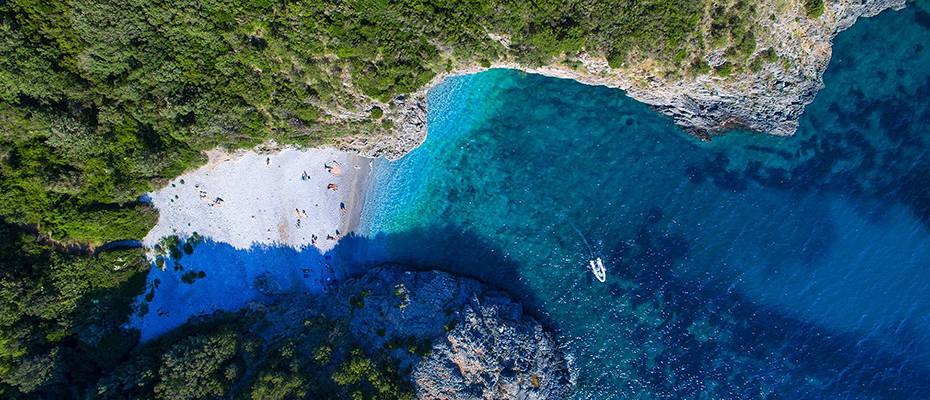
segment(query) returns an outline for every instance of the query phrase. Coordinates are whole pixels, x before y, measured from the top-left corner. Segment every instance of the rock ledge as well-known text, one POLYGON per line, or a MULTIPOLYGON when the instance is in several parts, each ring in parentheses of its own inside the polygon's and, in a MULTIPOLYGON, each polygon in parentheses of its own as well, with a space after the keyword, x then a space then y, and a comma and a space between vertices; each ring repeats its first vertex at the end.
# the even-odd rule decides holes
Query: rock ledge
POLYGON ((419 399, 559 399, 568 397, 574 385, 569 361, 551 335, 506 294, 489 288, 476 281, 436 271, 414 272, 389 267, 375 269, 362 276, 342 283, 324 306, 327 316, 348 320, 351 333, 373 348, 390 347, 390 343, 429 343, 427 354, 414 355, 406 348, 398 348, 391 353, 410 372, 419 399))
POLYGON ((907 0, 828 0, 824 14, 815 20, 806 16, 800 2, 762 0, 758 2, 759 16, 755 22, 760 30, 756 54, 769 49, 777 54, 780 62, 769 62, 756 72, 749 72, 723 77, 710 73, 693 77, 666 78, 658 75, 646 65, 612 69, 603 57, 584 53, 578 56, 579 67, 570 67, 556 60, 550 65, 534 67, 507 60, 499 60, 486 67, 463 65, 447 73, 441 73, 418 92, 396 98, 387 117, 393 121, 394 128, 392 134, 373 137, 348 137, 340 140, 336 147, 370 157, 399 158, 421 144, 426 136, 427 91, 450 76, 476 73, 491 68, 507 68, 549 76, 576 80, 581 83, 622 89, 632 98, 652 106, 658 111, 669 116, 685 130, 703 139, 734 128, 741 128, 781 136, 790 136, 795 132, 804 109, 823 86, 822 76, 832 56, 832 40, 837 34, 853 25, 858 18, 874 16, 886 9, 902 9, 907 0))

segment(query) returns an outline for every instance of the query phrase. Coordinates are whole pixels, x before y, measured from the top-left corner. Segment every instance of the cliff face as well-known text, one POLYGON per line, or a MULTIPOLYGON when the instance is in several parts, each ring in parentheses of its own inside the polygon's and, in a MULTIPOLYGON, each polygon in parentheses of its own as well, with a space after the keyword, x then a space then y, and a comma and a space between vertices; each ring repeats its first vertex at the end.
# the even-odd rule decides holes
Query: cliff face
MULTIPOLYGON (((652 106, 658 111, 670 116, 684 129, 702 138, 737 127, 780 136, 791 136, 798 128, 798 121, 805 107, 823 86, 822 76, 831 58, 832 40, 837 34, 853 25, 859 17, 873 16, 886 9, 899 9, 905 6, 906 0, 826 0, 824 13, 816 18, 807 17, 802 1, 759 0, 756 4, 757 9, 755 22, 756 44, 753 57, 771 54, 757 70, 740 72, 729 75, 709 72, 695 76, 668 76, 656 70, 649 59, 637 64, 611 68, 602 56, 583 53, 574 58, 575 63, 566 63, 564 58, 555 60, 549 65, 538 67, 527 66, 510 60, 497 60, 489 68, 510 68, 550 76, 573 79, 585 84, 600 85, 622 89, 631 97, 652 106)), ((420 144, 426 137, 426 92, 448 76, 475 73, 488 68, 463 64, 449 73, 441 73, 429 84, 416 93, 394 99, 389 116, 395 127, 393 134, 385 136, 352 136, 339 140, 337 147, 369 156, 384 156, 390 159, 399 158, 420 144)), ((723 49, 707 53, 705 60, 708 66, 715 69, 724 63, 723 49)))
MULTIPOLYGON (((888 8, 901 9, 905 4, 905 0, 827 0, 827 10, 820 18, 814 19, 777 9, 776 2, 761 2, 763 9, 759 16, 775 16, 759 19, 763 32, 767 32, 769 37, 763 37, 757 51, 769 48, 775 51, 781 62, 769 62, 758 72, 724 78, 708 75, 677 81, 651 81, 645 86, 634 85, 627 89, 630 96, 655 107, 661 112, 670 116, 686 130, 701 135, 707 135, 734 127, 742 127, 761 132, 782 136, 792 135, 796 131, 800 117, 806 105, 813 101, 816 94, 823 86, 822 76, 832 56, 832 39, 840 32, 852 26, 859 17, 873 16, 888 8)), ((709 63, 713 66, 716 61, 709 56, 709 63)))
POLYGON ((350 332, 372 349, 393 348, 391 355, 400 362, 401 368, 410 370, 418 399, 495 399, 499 398, 558 399, 568 397, 573 386, 569 363, 550 334, 535 320, 524 313, 522 307, 504 294, 490 289, 474 280, 454 277, 440 272, 404 272, 395 268, 372 270, 363 276, 341 284, 323 307, 328 318, 347 319, 350 332))
POLYGON ((567 364, 552 337, 536 323, 523 315, 520 306, 502 297, 482 297, 471 302, 461 310, 461 321, 440 340, 433 345, 431 353, 417 365, 413 373, 413 379, 419 398, 432 399, 558 399, 568 397, 572 384, 567 364))

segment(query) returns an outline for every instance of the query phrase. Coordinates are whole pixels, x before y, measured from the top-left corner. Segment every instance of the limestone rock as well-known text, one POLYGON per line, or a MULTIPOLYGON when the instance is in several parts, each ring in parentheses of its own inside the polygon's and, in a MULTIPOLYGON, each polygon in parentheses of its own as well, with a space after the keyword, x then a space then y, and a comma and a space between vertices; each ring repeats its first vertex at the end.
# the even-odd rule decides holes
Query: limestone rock
POLYGON ((476 281, 436 271, 412 272, 390 267, 372 270, 362 276, 340 284, 326 305, 325 313, 331 318, 348 318, 350 332, 372 349, 391 348, 392 343, 406 343, 391 354, 399 360, 401 368, 412 370, 411 378, 420 399, 562 399, 569 395, 574 385, 569 362, 551 335, 517 303, 504 293, 491 289, 476 281), (428 354, 414 354, 408 346, 425 346, 428 354))
POLYGON ((552 337, 538 324, 526 321, 519 306, 503 298, 485 298, 483 302, 475 301, 467 305, 462 312, 462 322, 450 330, 445 336, 445 340, 434 345, 430 354, 415 367, 413 377, 418 397, 424 399, 558 399, 568 397, 572 385, 567 365, 552 337))
MULTIPOLYGON (((583 52, 578 58, 582 67, 574 68, 558 63, 540 67, 532 67, 506 60, 495 61, 489 68, 511 68, 544 75, 573 79, 585 84, 600 85, 623 89, 631 97, 652 106, 658 111, 671 117, 681 127, 699 137, 709 138, 714 134, 734 128, 742 128, 774 135, 789 136, 795 132, 804 109, 823 86, 822 76, 832 56, 832 40, 840 32, 852 26, 859 17, 873 16, 886 9, 899 9, 905 6, 907 0, 827 0, 824 14, 815 19, 806 16, 801 1, 789 2, 770 0, 757 1, 758 16, 755 22, 760 34, 757 40, 757 52, 772 50, 778 55, 779 62, 769 62, 756 72, 744 72, 725 77, 711 73, 694 77, 665 78, 642 66, 611 69, 603 58, 583 52)), ((389 159, 397 159, 422 143, 426 135, 426 94, 428 89, 440 83, 448 76, 475 73, 488 68, 466 64, 450 72, 442 72, 417 93, 394 99, 390 118, 394 123, 393 134, 370 137, 351 137, 338 143, 338 147, 367 156, 383 156, 389 159)), ((722 64, 719 54, 707 54, 709 65, 722 64)))

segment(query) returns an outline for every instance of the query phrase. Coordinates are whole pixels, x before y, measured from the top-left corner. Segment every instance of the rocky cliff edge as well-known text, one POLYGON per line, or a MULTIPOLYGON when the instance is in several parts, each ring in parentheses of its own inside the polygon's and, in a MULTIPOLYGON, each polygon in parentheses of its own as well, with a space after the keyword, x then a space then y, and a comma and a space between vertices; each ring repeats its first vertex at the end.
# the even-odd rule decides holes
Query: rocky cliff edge
POLYGON ((348 319, 350 332, 372 348, 396 348, 392 353, 403 369, 409 370, 419 399, 566 399, 573 387, 573 379, 569 360, 551 334, 506 294, 489 288, 479 282, 435 271, 417 272, 404 271, 396 267, 376 269, 340 285, 323 306, 324 312, 329 318, 348 319))
MULTIPOLYGON (((537 67, 524 65, 508 60, 499 60, 486 67, 462 65, 447 73, 441 73, 417 93, 397 97, 388 105, 378 104, 390 108, 388 115, 395 128, 390 135, 350 136, 339 140, 336 147, 371 157, 383 156, 389 159, 397 159, 419 145, 426 137, 427 91, 450 76, 475 73, 491 68, 509 68, 550 76, 572 79, 582 83, 623 89, 630 97, 652 106, 658 111, 669 116, 685 130, 703 139, 734 128, 740 128, 781 136, 789 136, 795 132, 804 109, 823 86, 822 76, 832 56, 832 40, 840 32, 850 27, 861 17, 873 16, 887 9, 902 9, 907 0, 827 0, 822 14, 814 18, 807 16, 801 1, 759 0, 756 20, 757 32, 755 56, 765 52, 776 55, 758 70, 723 76, 711 72, 695 76, 668 77, 650 68, 649 60, 636 65, 612 68, 602 56, 581 53, 570 66, 559 58, 549 65, 537 67)), ((710 52, 705 60, 711 68, 719 67, 724 61, 721 53, 710 52)))

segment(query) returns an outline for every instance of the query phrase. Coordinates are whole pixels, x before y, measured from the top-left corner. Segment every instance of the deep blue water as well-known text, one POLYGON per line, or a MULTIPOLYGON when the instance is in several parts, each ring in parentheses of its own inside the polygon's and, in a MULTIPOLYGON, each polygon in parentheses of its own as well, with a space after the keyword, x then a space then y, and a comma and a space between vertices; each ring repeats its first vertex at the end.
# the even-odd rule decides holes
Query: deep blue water
POLYGON ((509 291, 558 336, 579 370, 577 399, 636 398, 881 398, 930 399, 930 97, 930 8, 923 2, 864 21, 838 36, 823 90, 807 109, 797 135, 786 139, 738 131, 705 143, 684 134, 670 120, 615 90, 501 69, 449 80, 429 93, 429 138, 420 148, 396 163, 378 161, 363 214, 362 235, 345 238, 328 254, 282 247, 256 247, 245 251, 208 240, 149 276, 150 299, 139 298, 149 313, 132 321, 147 340, 179 325, 194 315, 239 308, 272 292, 322 293, 329 278, 349 276, 386 261, 472 276, 509 291), (607 263, 607 284, 596 282, 586 265, 593 254, 607 263), (180 278, 189 271, 204 271, 206 276, 189 284, 180 278))
POLYGON ((861 21, 837 38, 823 89, 806 112, 797 135, 788 139, 737 132, 704 143, 686 135, 667 118, 615 90, 504 70, 451 79, 429 93, 429 137, 425 144, 397 163, 380 162, 363 216, 367 236, 350 239, 334 251, 346 272, 355 272, 382 261, 397 261, 475 276, 521 297, 528 309, 553 329, 574 358, 579 373, 577 398, 930 398, 930 83, 930 17, 929 12, 913 4, 908 9, 861 21), (604 257, 609 272, 606 285, 595 281, 586 266, 591 253, 604 257))

